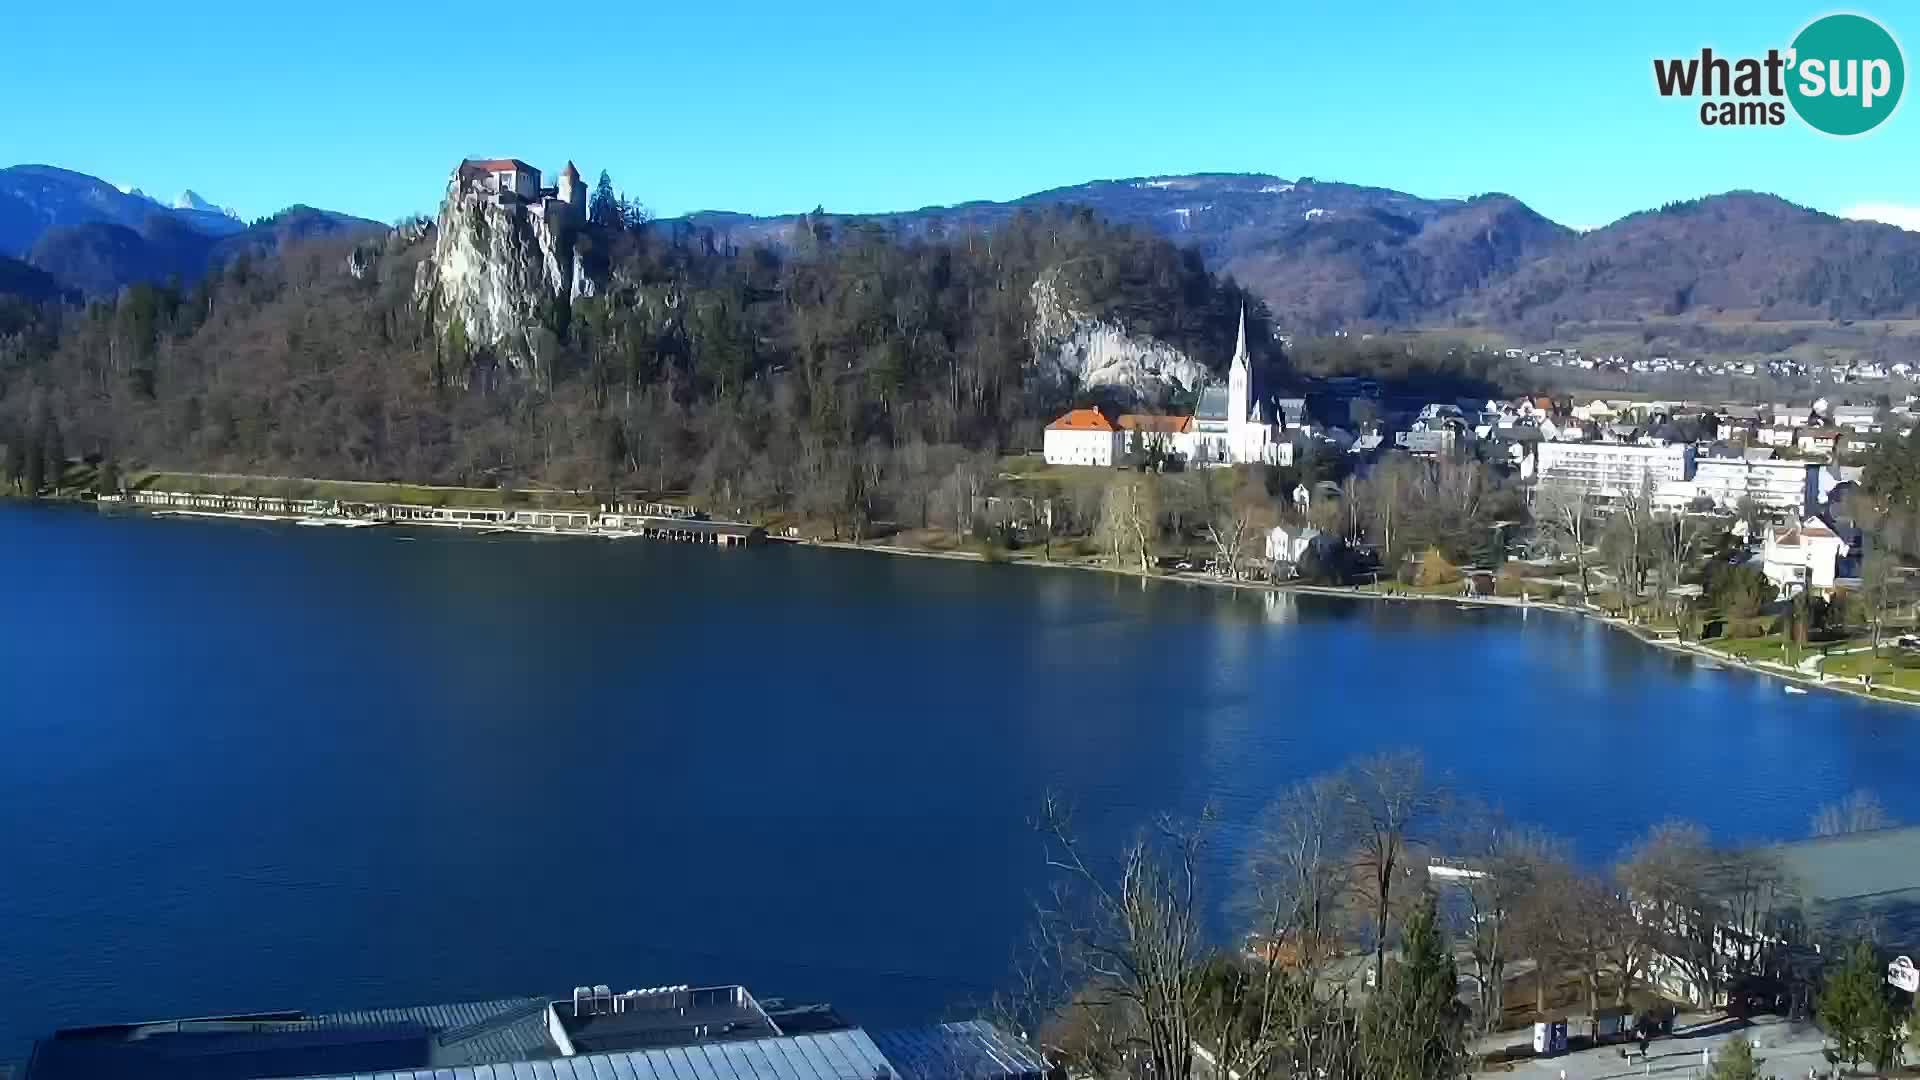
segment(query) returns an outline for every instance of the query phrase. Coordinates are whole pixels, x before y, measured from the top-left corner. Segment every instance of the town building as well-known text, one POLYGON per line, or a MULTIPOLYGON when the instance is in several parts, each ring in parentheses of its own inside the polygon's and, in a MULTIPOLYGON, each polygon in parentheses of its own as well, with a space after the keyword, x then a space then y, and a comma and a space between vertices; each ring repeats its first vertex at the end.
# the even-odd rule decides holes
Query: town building
POLYGON ((1109 468, 1124 464, 1126 439, 1123 431, 1100 410, 1088 407, 1071 410, 1048 425, 1043 434, 1043 458, 1049 464, 1072 465, 1109 468))
POLYGON ((1176 457, 1183 460, 1190 459, 1194 452, 1197 435, 1193 416, 1180 415, 1125 414, 1119 417, 1116 423, 1123 435, 1121 446, 1124 459, 1129 463, 1145 461, 1157 457, 1162 459, 1176 457))
POLYGON ((1819 516, 1810 514, 1793 523, 1766 529, 1763 540, 1762 569, 1769 581, 1775 584, 1783 598, 1802 591, 1830 592, 1836 585, 1841 561, 1849 555, 1850 545, 1830 524, 1819 516))
POLYGON ((1863 435, 1876 433, 1880 429, 1879 410, 1872 406, 1841 405, 1833 407, 1830 411, 1829 421, 1833 427, 1846 428, 1863 435))
POLYGON ((1543 442, 1536 447, 1537 477, 1541 485, 1582 490, 1595 497, 1612 498, 1635 495, 1645 487, 1657 488, 1663 482, 1691 480, 1694 467, 1694 449, 1691 445, 1649 446, 1626 444, 1543 442))
POLYGON ((1839 429, 1824 427, 1807 427, 1800 430, 1796 445, 1798 450, 1805 453, 1825 456, 1831 459, 1837 453, 1844 433, 1839 429))
POLYGON ((1693 480, 1699 494, 1710 499, 1717 508, 1731 510, 1747 499, 1766 510, 1797 515, 1806 512, 1815 500, 1814 488, 1818 465, 1802 462, 1743 456, 1739 458, 1700 457, 1696 459, 1693 480))
POLYGON ((1288 576, 1292 570, 1323 538, 1320 530, 1310 525, 1290 525, 1282 524, 1269 529, 1266 543, 1266 557, 1273 568, 1273 576, 1277 578, 1288 576))

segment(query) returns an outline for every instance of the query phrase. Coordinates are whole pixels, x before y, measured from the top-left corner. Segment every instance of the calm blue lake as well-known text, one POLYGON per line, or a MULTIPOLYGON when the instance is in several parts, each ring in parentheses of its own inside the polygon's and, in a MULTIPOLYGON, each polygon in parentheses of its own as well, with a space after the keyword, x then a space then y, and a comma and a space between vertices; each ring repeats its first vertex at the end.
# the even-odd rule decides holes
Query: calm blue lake
POLYGON ((663 545, 152 519, 0 506, 0 1059, 53 1026, 249 1009, 405 1004, 571 988, 741 981, 762 995, 831 1000, 870 1026, 938 1017, 988 995, 1003 977, 1045 870, 1028 821, 1047 788, 1066 792, 1091 838, 1112 843, 1159 811, 1221 813, 1215 870, 1224 877, 1247 825, 1277 788, 1363 752, 1412 744, 1463 787, 1576 840, 1584 856, 1603 860, 1653 821, 1688 816, 1728 839, 1799 836, 1818 803, 1869 786, 1905 821, 1920 820, 1920 713, 1830 694, 1787 696, 1776 683, 1648 649, 1609 629, 1560 615, 1265 596, 1048 571, 773 546, 740 553, 663 545))

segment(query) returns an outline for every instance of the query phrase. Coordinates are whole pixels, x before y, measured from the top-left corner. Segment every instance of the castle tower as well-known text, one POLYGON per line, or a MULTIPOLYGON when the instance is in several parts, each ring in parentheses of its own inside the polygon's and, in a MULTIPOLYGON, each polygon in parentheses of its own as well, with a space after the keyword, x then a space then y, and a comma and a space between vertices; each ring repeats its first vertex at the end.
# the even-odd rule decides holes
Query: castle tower
POLYGON ((572 214, 576 220, 584 219, 586 204, 586 192, 580 176, 573 162, 569 161, 560 176, 557 186, 557 197, 570 207, 572 214))
POLYGON ((1236 345, 1230 365, 1228 381, 1228 422, 1231 427, 1259 420, 1252 412, 1252 395, 1250 361, 1247 346, 1244 304, 1240 316, 1236 345))

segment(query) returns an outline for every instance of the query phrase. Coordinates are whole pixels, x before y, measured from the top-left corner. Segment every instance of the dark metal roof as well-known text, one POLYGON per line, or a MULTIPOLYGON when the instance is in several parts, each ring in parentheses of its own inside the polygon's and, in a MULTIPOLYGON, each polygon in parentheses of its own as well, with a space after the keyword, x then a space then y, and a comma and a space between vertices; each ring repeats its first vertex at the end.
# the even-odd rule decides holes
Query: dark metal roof
POLYGON ((1201 390, 1194 414, 1197 420, 1206 421, 1225 421, 1228 417, 1227 387, 1220 385, 1210 385, 1201 390))
POLYGON ((617 1053, 579 1055, 537 1061, 460 1067, 436 1071, 412 1070, 341 1074, 313 1080, 606 1080, 609 1076, 627 1080, 870 1080, 894 1074, 890 1064, 863 1031, 856 1029, 838 1032, 617 1053))
POLYGON ((1920 826, 1866 831, 1781 844, 1772 849, 1806 901, 1812 927, 1836 938, 1869 933, 1884 946, 1897 949, 1920 949, 1920 826))
POLYGON ((25 1076, 34 1080, 128 1077, 159 1080, 182 1076, 218 1080, 381 1070, 446 1068, 490 1062, 537 1059, 558 1053, 545 1033, 545 997, 527 997, 452 1004, 308 1014, 296 1012, 200 1018, 64 1030, 36 1045, 25 1076))
POLYGON ((872 1041, 894 1066, 902 1080, 996 1080, 1000 1078, 1042 1080, 1051 1070, 1042 1056, 1022 1042, 1009 1037, 985 1021, 970 1021, 917 1028, 875 1032, 872 1041))

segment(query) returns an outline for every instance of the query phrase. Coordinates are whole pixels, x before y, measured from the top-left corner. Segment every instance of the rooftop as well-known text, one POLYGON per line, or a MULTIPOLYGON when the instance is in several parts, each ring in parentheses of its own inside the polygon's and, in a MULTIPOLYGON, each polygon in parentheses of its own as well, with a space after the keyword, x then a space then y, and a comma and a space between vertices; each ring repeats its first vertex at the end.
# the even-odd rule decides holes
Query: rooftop
POLYGON ((614 995, 604 988, 580 988, 573 999, 552 1002, 552 1014, 576 1052, 587 1053, 632 1050, 718 1041, 739 1041, 782 1035, 744 986, 692 988, 682 986, 639 990, 614 995), (597 998, 591 992, 595 989, 603 991, 597 998))
POLYGON ((1837 936, 1851 936, 1869 924, 1881 945, 1898 950, 1920 949, 1920 826, 1866 831, 1781 844, 1772 849, 1809 903, 1813 923, 1837 936))
POLYGON ((295 1010, 69 1028, 37 1042, 20 1080, 98 1080, 133 1076, 146 1080, 282 1080, 297 1077, 385 1080, 596 1080, 614 1076, 635 1080, 1041 1080, 1048 1067, 1038 1053, 981 1021, 867 1035, 824 1004, 792 1004, 773 998, 765 1008, 743 987, 667 987, 617 994, 600 986, 577 988, 573 1000, 521 997, 455 1004, 311 1014, 295 1010))
POLYGON ((1096 408, 1081 408, 1069 411, 1048 425, 1048 430, 1115 431, 1115 426, 1096 408))
MULTIPOLYGON (((513 1062, 455 1068, 436 1072, 433 1080, 604 1080, 607 1076, 641 1080, 871 1080, 895 1075, 892 1066, 863 1030, 855 1030, 626 1052, 561 1057, 535 1062, 513 1062)), ((415 1073, 390 1071, 317 1077, 313 1080, 420 1080, 415 1073)))
POLYGON ((1118 418, 1118 426, 1123 430, 1177 434, 1192 430, 1193 420, 1191 416, 1152 415, 1142 414, 1125 414, 1118 418))
POLYGON ((557 1053, 545 1034, 545 998, 526 997, 467 1003, 312 1014, 296 1011, 222 1016, 68 1029, 36 1044, 24 1075, 35 1080, 137 1076, 147 1080, 241 1080, 322 1072, 449 1068, 491 1062, 544 1058, 557 1053))

